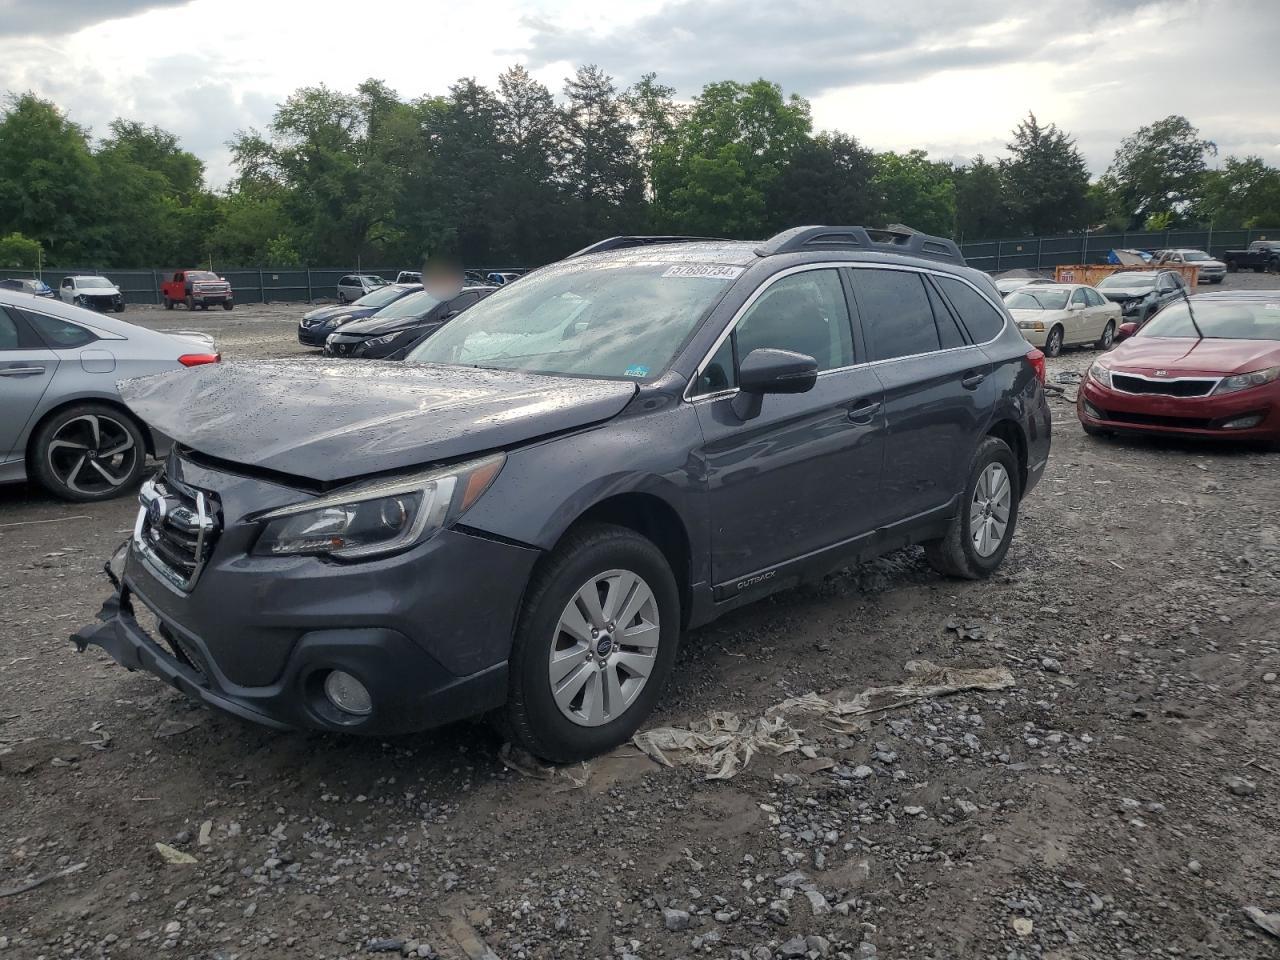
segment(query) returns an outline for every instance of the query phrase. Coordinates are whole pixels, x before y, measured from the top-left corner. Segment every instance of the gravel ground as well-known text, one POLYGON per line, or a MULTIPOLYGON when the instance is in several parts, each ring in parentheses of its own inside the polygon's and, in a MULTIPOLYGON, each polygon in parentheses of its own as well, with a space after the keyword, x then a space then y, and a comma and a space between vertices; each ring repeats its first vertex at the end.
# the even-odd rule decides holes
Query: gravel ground
MULTIPOLYGON (((66 635, 92 618, 106 590, 99 565, 132 525, 131 501, 71 507, 19 486, 0 494, 0 957, 354 957, 374 954, 463 958, 870 958, 1259 958, 1280 956, 1280 944, 1244 911, 1280 912, 1280 636, 1280 455, 1174 443, 1101 441, 1084 437, 1066 400, 1055 400, 1055 443, 1046 478, 1026 501, 1015 544, 1000 574, 981 584, 939 580, 912 549, 773 597, 688 636, 654 724, 685 724, 722 709, 750 718, 788 697, 902 680, 907 660, 1012 670, 1012 687, 918 701, 871 716, 864 732, 836 734, 809 724, 810 754, 758 755, 735 780, 705 781, 693 767, 662 768, 632 747, 556 773, 504 755, 499 742, 479 723, 385 741, 267 732, 192 705, 148 675, 125 673, 99 651, 76 655, 66 635)), ((296 356, 296 306, 241 307, 204 316, 134 308, 126 318, 164 329, 214 329, 227 358, 296 356)), ((1083 371, 1095 353, 1071 350, 1049 371, 1083 371)))

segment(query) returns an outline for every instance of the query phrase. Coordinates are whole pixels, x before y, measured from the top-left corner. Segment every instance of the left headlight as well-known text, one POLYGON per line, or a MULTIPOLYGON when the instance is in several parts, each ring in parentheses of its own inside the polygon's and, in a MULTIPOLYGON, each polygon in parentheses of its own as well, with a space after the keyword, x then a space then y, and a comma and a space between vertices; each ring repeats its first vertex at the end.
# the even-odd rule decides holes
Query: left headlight
POLYGON ((423 541, 468 510, 496 478, 506 458, 501 454, 425 473, 357 485, 308 502, 272 510, 250 518, 266 524, 252 551, 258 556, 320 555, 343 559, 359 559, 401 551, 423 541))
POLYGON ((1213 391, 1214 395, 1236 392, 1276 381, 1280 376, 1280 365, 1252 372, 1230 376, 1223 379, 1213 391))

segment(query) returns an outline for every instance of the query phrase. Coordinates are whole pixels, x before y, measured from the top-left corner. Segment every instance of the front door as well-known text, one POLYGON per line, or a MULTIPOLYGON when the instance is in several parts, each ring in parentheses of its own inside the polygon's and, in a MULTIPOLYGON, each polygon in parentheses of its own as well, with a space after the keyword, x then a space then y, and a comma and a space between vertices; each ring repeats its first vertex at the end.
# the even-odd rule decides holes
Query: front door
POLYGON ((701 429, 712 527, 712 568, 718 601, 786 578, 786 562, 812 558, 829 547, 854 543, 875 530, 879 517, 884 424, 881 384, 870 366, 856 363, 848 304, 838 269, 822 268, 790 273, 767 284, 741 316, 733 332, 699 374, 693 399, 701 429), (815 357, 819 372, 815 387, 803 394, 765 396, 759 416, 743 422, 732 408, 737 366, 753 349, 785 349, 815 357))

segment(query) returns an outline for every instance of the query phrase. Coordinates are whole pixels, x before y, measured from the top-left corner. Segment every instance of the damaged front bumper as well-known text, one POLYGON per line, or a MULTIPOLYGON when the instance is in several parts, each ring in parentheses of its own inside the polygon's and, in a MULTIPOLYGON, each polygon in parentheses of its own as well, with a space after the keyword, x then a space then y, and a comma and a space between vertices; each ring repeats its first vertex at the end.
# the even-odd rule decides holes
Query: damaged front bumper
POLYGON ((316 628, 301 633, 292 645, 282 670, 270 683, 250 686, 234 682, 220 667, 204 638, 181 626, 147 595, 167 589, 150 577, 126 541, 105 567, 114 589, 101 608, 96 622, 77 631, 70 639, 81 652, 96 645, 129 671, 145 670, 193 699, 238 717, 274 729, 312 729, 351 733, 385 735, 418 731, 481 713, 500 705, 506 696, 507 666, 505 660, 465 676, 455 675, 407 635, 387 626, 316 628), (367 716, 353 716, 337 708, 324 693, 325 677, 337 669, 359 678, 369 691, 374 708, 367 716))

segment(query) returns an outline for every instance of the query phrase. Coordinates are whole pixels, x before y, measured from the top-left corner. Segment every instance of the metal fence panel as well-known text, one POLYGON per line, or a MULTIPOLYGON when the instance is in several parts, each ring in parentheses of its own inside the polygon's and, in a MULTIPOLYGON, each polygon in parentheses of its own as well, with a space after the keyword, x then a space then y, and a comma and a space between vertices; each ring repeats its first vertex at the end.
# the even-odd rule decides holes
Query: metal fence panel
POLYGON ((1184 247, 1204 250, 1215 256, 1222 256, 1227 250, 1244 248, 1252 241, 1280 237, 1280 228, 1261 229, 1141 231, 1117 233, 1086 233, 973 242, 960 245, 969 266, 994 273, 1017 269, 1049 271, 1056 266, 1104 262, 1111 249, 1146 249, 1153 250, 1184 247))

